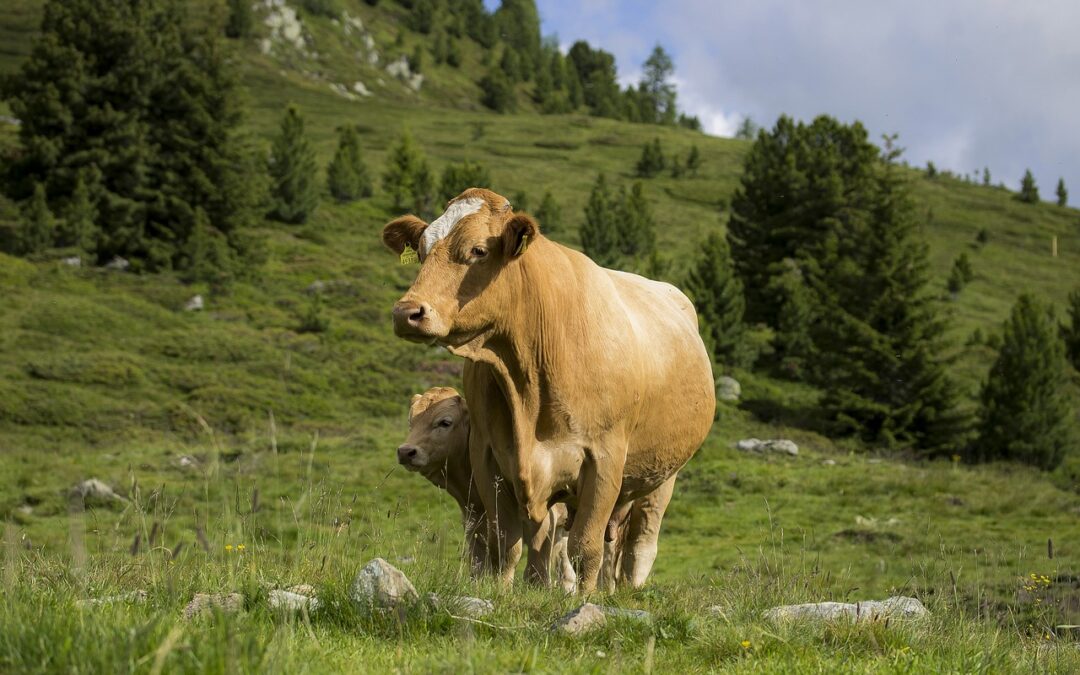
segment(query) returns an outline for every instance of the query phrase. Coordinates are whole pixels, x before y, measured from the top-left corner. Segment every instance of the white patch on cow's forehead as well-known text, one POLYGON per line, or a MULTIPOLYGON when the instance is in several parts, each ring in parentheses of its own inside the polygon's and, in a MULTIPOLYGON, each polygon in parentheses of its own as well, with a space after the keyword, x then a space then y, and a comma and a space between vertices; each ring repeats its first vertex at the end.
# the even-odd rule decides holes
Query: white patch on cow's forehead
POLYGON ((472 197, 452 203, 439 218, 429 224, 422 235, 420 244, 421 252, 424 256, 428 255, 438 241, 446 237, 460 220, 479 211, 486 202, 480 198, 472 197))

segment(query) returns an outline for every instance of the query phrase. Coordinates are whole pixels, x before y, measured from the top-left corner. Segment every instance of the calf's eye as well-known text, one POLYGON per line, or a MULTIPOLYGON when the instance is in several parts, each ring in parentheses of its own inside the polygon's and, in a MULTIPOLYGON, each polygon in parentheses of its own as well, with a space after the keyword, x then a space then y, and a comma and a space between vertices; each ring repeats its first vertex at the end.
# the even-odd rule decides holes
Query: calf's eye
POLYGON ((482 259, 487 256, 488 252, 485 248, 478 246, 471 248, 470 254, 472 258, 482 259))
POLYGON ((445 418, 438 421, 437 426, 445 428, 452 426, 453 423, 451 419, 445 418))

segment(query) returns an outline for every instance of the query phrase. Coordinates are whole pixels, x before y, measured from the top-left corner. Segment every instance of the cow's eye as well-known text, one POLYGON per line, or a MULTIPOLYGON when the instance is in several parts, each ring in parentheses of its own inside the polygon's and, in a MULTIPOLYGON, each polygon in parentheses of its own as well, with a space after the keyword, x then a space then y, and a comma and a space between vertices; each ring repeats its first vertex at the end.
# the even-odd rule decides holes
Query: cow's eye
POLYGON ((475 259, 484 259, 488 255, 488 251, 485 247, 479 246, 473 246, 470 252, 470 256, 475 259))
POLYGON ((437 426, 445 428, 452 426, 453 422, 451 418, 443 418, 437 422, 437 426))

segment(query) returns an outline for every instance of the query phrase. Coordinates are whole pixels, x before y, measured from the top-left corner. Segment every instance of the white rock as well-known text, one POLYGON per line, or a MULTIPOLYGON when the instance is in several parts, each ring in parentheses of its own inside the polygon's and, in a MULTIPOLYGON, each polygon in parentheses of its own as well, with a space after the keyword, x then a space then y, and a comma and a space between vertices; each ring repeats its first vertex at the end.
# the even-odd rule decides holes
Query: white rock
POLYGON ((175 461, 178 467, 186 469, 195 469, 199 467, 199 463, 198 459, 191 455, 182 455, 175 461))
POLYGON ((141 604, 146 602, 148 595, 146 591, 141 589, 126 593, 98 598, 92 598, 80 600, 75 604, 80 607, 92 607, 123 602, 141 604))
POLYGON ((792 456, 798 456, 798 446, 792 441, 784 439, 768 440, 764 441, 754 438, 739 440, 735 445, 736 449, 745 452, 752 452, 766 454, 784 454, 792 456))
POLYGON ((125 498, 115 493, 111 487, 99 479, 93 478, 82 481, 71 488, 71 493, 80 497, 85 501, 99 501, 103 502, 114 501, 127 502, 125 498))
POLYGON ((105 265, 106 269, 118 270, 122 271, 127 270, 130 266, 130 262, 127 260, 119 256, 114 256, 114 258, 105 265))
POLYGON ((590 603, 586 603, 560 618, 552 627, 552 631, 574 636, 596 629, 605 625, 607 620, 607 615, 600 606, 590 603))
POLYGON ((741 386, 739 382, 733 378, 728 376, 721 376, 716 383, 716 395, 719 400, 729 402, 737 402, 741 394, 741 386))
POLYGON ((895 596, 882 601, 871 601, 852 603, 826 602, 779 606, 768 610, 762 615, 765 619, 775 622, 794 620, 830 620, 847 619, 853 621, 873 620, 887 617, 898 618, 917 618, 930 614, 918 599, 901 596, 895 596))
POLYGON ((831 459, 826 459, 821 462, 825 466, 834 466, 837 464, 835 460, 831 459))
POLYGON ((321 603, 318 598, 308 595, 285 590, 274 589, 269 592, 268 597, 269 604, 271 608, 287 611, 302 611, 305 609, 310 612, 318 609, 321 603))
POLYGON ((204 301, 202 295, 195 295, 186 302, 184 306, 184 311, 200 311, 204 309, 204 301))
POLYGON ((265 55, 269 55, 272 51, 272 47, 273 43, 271 39, 267 38, 264 38, 259 41, 259 49, 261 53, 265 55))
POLYGON ((75 267, 81 267, 82 262, 80 256, 72 256, 61 259, 61 263, 66 266, 75 267))
POLYGON ((417 599, 418 595, 414 586, 402 572, 381 558, 375 558, 369 562, 359 571, 350 588, 350 596, 362 609, 383 608, 391 608, 417 599))
POLYGON ((183 610, 183 619, 190 620, 200 615, 210 613, 215 609, 225 613, 237 613, 243 609, 244 601, 244 596, 238 593, 218 594, 196 593, 193 598, 183 610))
POLYGON ((495 608, 493 603, 489 600, 480 598, 465 596, 452 598, 447 604, 451 612, 470 618, 478 618, 494 612, 495 608))
POLYGON ((370 92, 362 81, 355 81, 352 87, 353 91, 362 96, 371 96, 371 92, 370 92))

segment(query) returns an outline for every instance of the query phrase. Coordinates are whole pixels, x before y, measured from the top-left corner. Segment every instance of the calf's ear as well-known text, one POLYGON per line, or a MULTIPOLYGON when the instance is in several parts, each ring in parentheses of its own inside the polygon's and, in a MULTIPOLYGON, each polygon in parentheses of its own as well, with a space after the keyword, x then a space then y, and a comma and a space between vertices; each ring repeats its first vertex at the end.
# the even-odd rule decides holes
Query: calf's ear
POLYGON ((396 219, 385 225, 382 231, 382 240, 385 246, 396 254, 400 255, 407 244, 414 250, 418 252, 420 239, 428 224, 410 214, 396 219))
POLYGON ((507 259, 515 258, 524 254, 529 244, 534 243, 539 233, 539 226, 529 215, 522 213, 512 215, 506 225, 502 239, 504 244, 504 251, 507 259))

